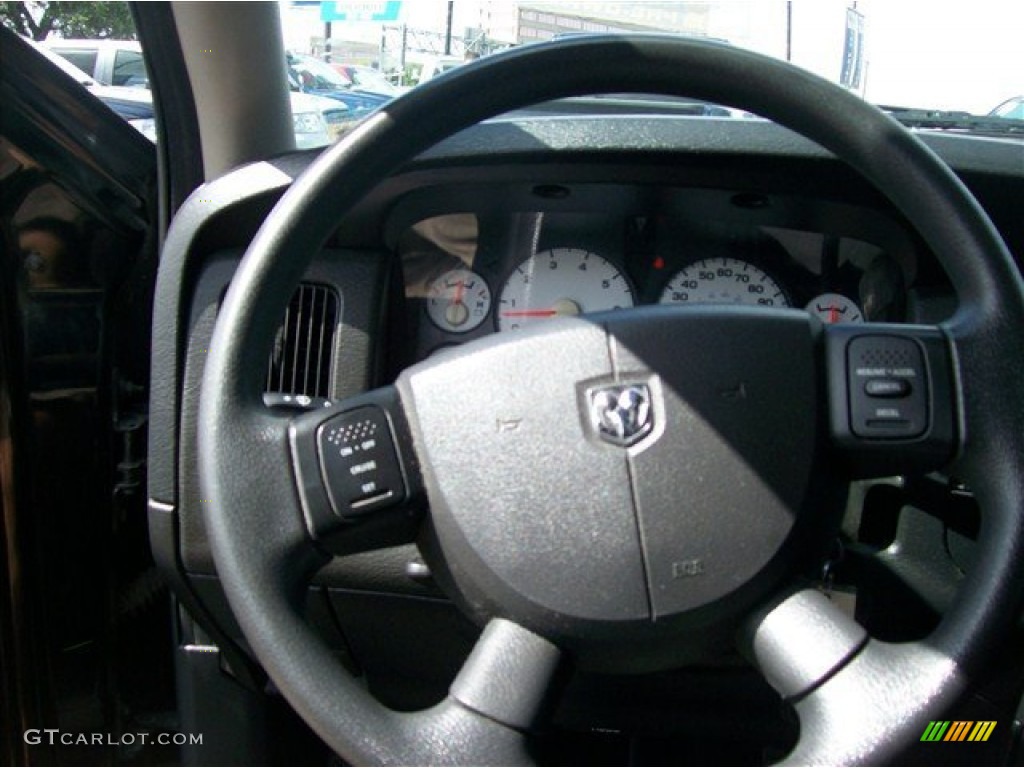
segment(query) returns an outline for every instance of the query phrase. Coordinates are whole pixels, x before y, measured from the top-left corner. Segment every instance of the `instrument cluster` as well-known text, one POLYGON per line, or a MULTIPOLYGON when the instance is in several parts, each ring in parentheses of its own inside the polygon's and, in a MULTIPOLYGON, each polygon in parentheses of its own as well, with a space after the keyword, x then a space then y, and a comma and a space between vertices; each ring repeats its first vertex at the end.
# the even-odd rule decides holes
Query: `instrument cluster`
POLYGON ((905 287, 914 269, 901 255, 857 238, 780 226, 729 221, 674 220, 668 216, 618 215, 599 213, 462 213, 429 216, 412 224, 396 241, 403 272, 414 359, 420 359, 441 348, 494 332, 510 332, 555 318, 647 305, 714 303, 805 309, 827 323, 854 323, 866 320, 904 321, 905 287))

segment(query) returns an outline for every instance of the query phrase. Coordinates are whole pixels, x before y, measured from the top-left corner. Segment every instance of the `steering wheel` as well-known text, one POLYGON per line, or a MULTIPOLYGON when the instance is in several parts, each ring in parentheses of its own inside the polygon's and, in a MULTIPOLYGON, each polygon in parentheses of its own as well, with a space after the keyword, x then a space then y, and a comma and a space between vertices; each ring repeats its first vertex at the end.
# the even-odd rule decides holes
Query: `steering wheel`
POLYGON ((1024 577, 1024 404, 1019 391, 1024 343, 1024 288, 1009 253, 981 208, 949 169, 905 129, 854 95, 785 63, 719 44, 661 36, 584 37, 510 51, 442 76, 387 105, 313 163, 282 197, 253 240, 225 297, 210 347, 200 404, 199 452, 208 531, 220 580, 251 649, 297 712, 339 753, 352 763, 531 763, 530 736, 560 663, 612 671, 667 669, 701 653, 693 637, 736 637, 770 684, 794 703, 802 727, 790 763, 879 763, 891 757, 955 699, 1020 612, 1024 577), (821 144, 870 180, 909 220, 941 261, 958 293, 959 311, 941 326, 867 324, 825 327, 804 312, 713 307, 648 307, 557 321, 471 343, 404 371, 396 384, 294 419, 263 406, 260 375, 279 318, 305 269, 338 220, 387 175, 444 138, 485 118, 547 99, 611 92, 663 93, 729 104, 765 116, 821 144), (954 604, 931 635, 918 643, 890 644, 874 639, 817 593, 793 586, 833 534, 848 480, 867 473, 897 474, 949 466, 972 487, 982 511, 977 568, 964 580, 954 604), (486 628, 443 702, 423 712, 401 713, 382 706, 343 669, 303 619, 304 587, 328 554, 366 550, 416 538, 445 590, 486 628))

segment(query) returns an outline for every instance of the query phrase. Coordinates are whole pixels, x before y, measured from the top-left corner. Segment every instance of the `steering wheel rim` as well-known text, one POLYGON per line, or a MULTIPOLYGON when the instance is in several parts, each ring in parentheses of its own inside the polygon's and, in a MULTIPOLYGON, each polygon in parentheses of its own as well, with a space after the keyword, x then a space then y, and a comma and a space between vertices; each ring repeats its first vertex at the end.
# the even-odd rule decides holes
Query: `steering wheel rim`
MULTIPOLYGON (((1020 610, 1024 565, 1024 450, 1024 407, 1012 397, 1024 342, 1024 288, 1009 253, 983 211, 951 171, 906 130, 865 102, 820 78, 770 58, 717 44, 656 35, 583 38, 511 51, 443 76, 392 102, 316 160, 282 197, 252 242, 224 300, 210 347, 200 402, 199 452, 208 531, 217 569, 232 608, 257 657, 292 705, 335 750, 353 762, 518 763, 531 760, 520 723, 478 710, 469 694, 451 699, 424 713, 402 714, 383 708, 340 668, 301 618, 305 579, 324 559, 306 543, 302 519, 285 519, 276 511, 302 509, 290 467, 287 421, 263 409, 258 375, 279 317, 304 270, 338 221, 381 179, 449 135, 489 117, 542 100, 595 93, 641 91, 686 96, 736 106, 771 119, 819 143, 858 170, 893 202, 933 249, 957 289, 961 308, 941 329, 948 341, 959 398, 960 451, 955 469, 974 489, 984 514, 978 558, 987 568, 968 575, 950 612, 927 640, 898 646, 859 640, 796 704, 803 728, 791 762, 881 762, 920 733, 919 723, 953 701, 969 676, 1020 610), (253 484, 256 476, 280 481, 253 484)), ((504 649, 522 648, 505 660, 488 658, 496 646, 487 644, 468 664, 516 699, 521 687, 532 708, 556 658, 548 643, 524 630, 497 622, 487 630, 504 649)), ((796 663, 777 647, 758 661, 765 665, 796 663)), ((838 620, 823 609, 819 621, 832 627, 838 620)), ((784 632, 797 627, 781 620, 784 632)))

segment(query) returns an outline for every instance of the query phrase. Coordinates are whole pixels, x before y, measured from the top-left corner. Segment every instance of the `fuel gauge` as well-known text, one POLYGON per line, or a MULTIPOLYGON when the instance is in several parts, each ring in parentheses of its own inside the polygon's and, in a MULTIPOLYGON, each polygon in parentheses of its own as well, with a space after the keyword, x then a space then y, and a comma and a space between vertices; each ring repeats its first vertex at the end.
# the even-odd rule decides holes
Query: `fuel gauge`
POLYGON ((491 293, 484 279, 469 269, 454 269, 445 273, 431 283, 428 290, 427 311, 429 318, 442 330, 452 333, 463 333, 473 330, 486 318, 491 306, 491 293))
POLYGON ((809 312, 828 324, 859 322, 863 322, 864 318, 857 304, 851 299, 841 294, 835 293, 824 293, 811 300, 805 308, 809 312))

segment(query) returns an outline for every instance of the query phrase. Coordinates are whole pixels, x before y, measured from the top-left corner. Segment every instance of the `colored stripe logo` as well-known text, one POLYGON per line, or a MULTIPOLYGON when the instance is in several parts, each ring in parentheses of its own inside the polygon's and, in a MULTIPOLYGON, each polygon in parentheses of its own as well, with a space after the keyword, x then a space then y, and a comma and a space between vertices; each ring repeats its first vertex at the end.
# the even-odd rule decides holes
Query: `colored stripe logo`
POLYGON ((988 740, 997 725, 997 721, 931 721, 922 734, 920 741, 937 742, 937 741, 956 742, 970 741, 975 742, 983 742, 988 740))

